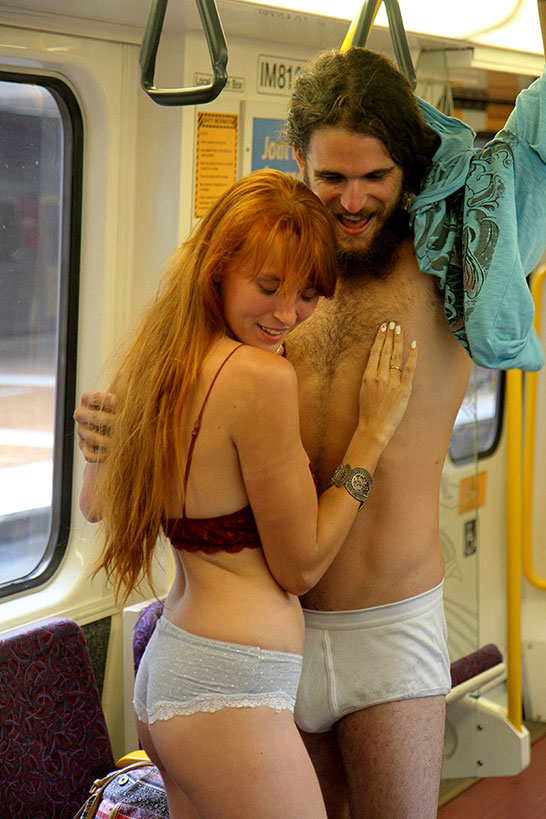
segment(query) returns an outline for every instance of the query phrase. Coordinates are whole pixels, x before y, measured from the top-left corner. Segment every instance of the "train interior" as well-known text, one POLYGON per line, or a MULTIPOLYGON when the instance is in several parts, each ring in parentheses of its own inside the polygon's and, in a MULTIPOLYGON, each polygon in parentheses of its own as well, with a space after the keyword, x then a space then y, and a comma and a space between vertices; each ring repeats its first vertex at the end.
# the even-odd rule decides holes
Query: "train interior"
MULTIPOLYGON (((138 747, 131 706, 134 626, 154 596, 146 588, 121 612, 101 577, 89 578, 99 547, 94 525, 84 520, 77 506, 84 462, 75 441, 72 413, 83 391, 105 387, 111 355, 156 287, 158 270, 210 204, 235 178, 263 166, 298 173, 293 151, 278 138, 295 77, 316 52, 341 45, 356 9, 347 17, 239 0, 218 0, 218 11, 227 44, 227 84, 212 101, 200 98, 215 81, 215 68, 198 8, 191 0, 171 0, 166 10, 149 95, 141 86, 141 52, 149 10, 147 0, 21 0, 0 2, 0 155, 4 166, 0 205, 0 642, 19 630, 59 617, 74 620, 83 630, 115 761, 138 747), (157 104, 152 91, 156 89, 194 89, 194 102, 157 104)), ((546 548, 546 510, 541 489, 546 450, 544 375, 474 368, 468 393, 458 415, 443 473, 440 501, 440 533, 445 562, 445 601, 450 657, 460 675, 449 696, 439 816, 539 816, 538 808, 515 808, 504 794, 497 812, 482 807, 506 780, 511 787, 545 756, 540 741, 546 733, 546 548), (483 812, 461 800, 487 782, 492 789, 477 798, 483 812)), ((537 19, 531 36, 517 48, 510 47, 513 3, 490 4, 490 19, 439 34, 407 28, 405 34, 416 76, 416 93, 472 126, 481 145, 503 126, 518 93, 541 74, 544 61, 537 19)), ((381 10, 365 45, 397 59, 391 28, 381 10)), ((164 595, 173 571, 168 553, 159 556, 155 572, 158 596, 164 595)), ((531 280, 538 331, 543 320, 542 293, 544 270, 539 266, 531 280)), ((516 3, 520 17, 536 12, 536 4, 516 3)), ((400 1, 403 19, 410 17, 412 0, 400 1)), ((546 796, 540 793, 532 804, 545 806, 546 796)))

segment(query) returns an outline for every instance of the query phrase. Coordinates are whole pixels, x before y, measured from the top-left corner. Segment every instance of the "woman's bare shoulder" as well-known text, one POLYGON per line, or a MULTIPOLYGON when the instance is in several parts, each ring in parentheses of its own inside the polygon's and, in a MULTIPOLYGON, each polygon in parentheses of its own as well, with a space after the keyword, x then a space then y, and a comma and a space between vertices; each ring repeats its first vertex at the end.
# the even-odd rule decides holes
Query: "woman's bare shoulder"
POLYGON ((245 345, 237 351, 232 360, 232 374, 235 378, 252 382, 268 390, 281 385, 296 384, 296 375, 293 365, 281 356, 249 345, 245 345))
POLYGON ((224 381, 224 394, 228 398, 230 407, 237 411, 237 415, 251 419, 256 412, 268 416, 273 412, 279 412, 288 405, 291 409, 297 405, 297 380, 295 370, 291 363, 279 355, 253 347, 244 345, 231 358, 228 376, 224 381))

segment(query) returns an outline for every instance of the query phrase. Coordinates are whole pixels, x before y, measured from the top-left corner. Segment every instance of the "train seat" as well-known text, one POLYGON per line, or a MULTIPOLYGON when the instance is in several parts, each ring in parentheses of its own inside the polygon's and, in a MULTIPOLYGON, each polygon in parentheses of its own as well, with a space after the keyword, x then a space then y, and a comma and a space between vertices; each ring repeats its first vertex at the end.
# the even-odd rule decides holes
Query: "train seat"
POLYGON ((452 689, 448 697, 448 702, 458 699, 471 687, 476 688, 488 681, 502 675, 505 671, 502 654, 494 644, 488 644, 475 651, 451 663, 451 673, 452 689))
POLYGON ((446 698, 447 710, 442 775, 444 779, 475 778, 516 775, 528 765, 530 760, 530 737, 526 727, 516 728, 510 721, 507 708, 484 695, 490 686, 495 686, 506 680, 506 665, 498 648, 491 643, 451 664, 452 688, 446 698))
POLYGON ((134 627, 133 638, 133 652, 134 674, 136 675, 141 659, 147 644, 155 628, 156 622, 161 616, 164 606, 164 600, 154 600, 142 610, 138 618, 134 627))
MULTIPOLYGON (((135 616, 136 620, 131 616, 130 625, 123 628, 130 628, 132 633, 132 665, 133 673, 130 682, 125 681, 127 699, 131 691, 131 698, 134 682, 142 656, 155 628, 157 622, 163 612, 164 600, 156 599, 141 609, 137 616, 133 611, 133 606, 124 610, 124 617, 130 612, 135 616)), ((138 750, 129 751, 116 762, 118 768, 137 763, 150 761, 139 745, 138 750)), ((131 747, 131 737, 126 737, 129 741, 127 747, 131 747)), ((126 660, 126 675, 129 665, 128 660, 126 660)), ((138 743, 135 730, 135 745, 138 743)), ((132 734, 134 727, 132 723, 132 734)))
POLYGON ((88 796, 89 789, 95 779, 102 777, 114 767, 111 745, 89 656, 83 633, 77 623, 67 618, 55 618, 0 635, 0 803, 3 815, 41 819, 70 819, 88 796))

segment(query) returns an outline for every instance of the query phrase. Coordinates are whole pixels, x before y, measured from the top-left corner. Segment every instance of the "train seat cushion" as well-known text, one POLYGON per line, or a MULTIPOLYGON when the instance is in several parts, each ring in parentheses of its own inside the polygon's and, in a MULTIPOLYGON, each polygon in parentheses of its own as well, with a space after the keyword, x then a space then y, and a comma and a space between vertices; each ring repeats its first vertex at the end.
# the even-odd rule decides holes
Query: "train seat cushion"
POLYGON ((133 637, 133 649, 134 671, 136 675, 141 659, 147 644, 155 628, 157 622, 163 613, 164 605, 164 600, 154 600, 152 603, 143 609, 135 625, 133 637))
POLYGON ((467 680, 476 676, 480 673, 503 662, 503 658, 498 648, 493 644, 487 644, 476 651, 451 663, 451 669, 452 687, 459 685, 467 680))
POLYGON ((112 750, 83 632, 75 622, 67 618, 56 618, 51 620, 6 633, 0 637, 0 753, 2 773, 0 780, 0 804, 10 815, 38 819, 70 819, 87 796, 92 783, 114 767, 112 750))

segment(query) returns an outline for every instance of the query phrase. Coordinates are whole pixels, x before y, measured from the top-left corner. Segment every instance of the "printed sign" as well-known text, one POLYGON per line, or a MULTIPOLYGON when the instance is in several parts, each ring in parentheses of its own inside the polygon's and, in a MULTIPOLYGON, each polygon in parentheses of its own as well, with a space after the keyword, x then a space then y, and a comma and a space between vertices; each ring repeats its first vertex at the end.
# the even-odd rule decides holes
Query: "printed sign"
POLYGON ((293 91, 295 80, 306 64, 304 60, 294 60, 287 58, 264 55, 258 56, 258 74, 257 89, 259 93, 290 95, 293 91))
POLYGON ((274 168, 289 173, 298 174, 299 170, 296 160, 294 150, 292 146, 281 141, 280 134, 285 122, 281 119, 258 117, 253 117, 252 126, 252 153, 251 170, 253 171, 264 168, 274 168))
POLYGON ((195 218, 201 218, 210 207, 235 180, 237 176, 237 157, 238 115, 212 112, 197 111, 196 171, 194 209, 195 218))
MULTIPOLYGON (((228 77, 224 90, 238 92, 244 92, 245 88, 245 81, 243 77, 229 76, 228 77)), ((194 85, 197 87, 214 84, 214 75, 200 72, 196 72, 194 75, 194 85)))

